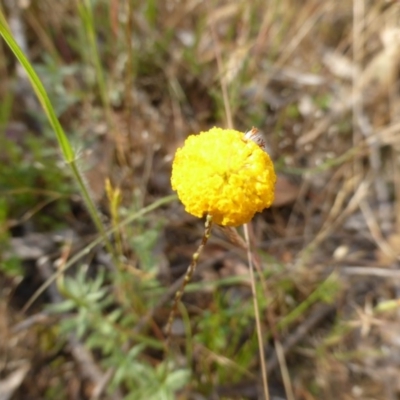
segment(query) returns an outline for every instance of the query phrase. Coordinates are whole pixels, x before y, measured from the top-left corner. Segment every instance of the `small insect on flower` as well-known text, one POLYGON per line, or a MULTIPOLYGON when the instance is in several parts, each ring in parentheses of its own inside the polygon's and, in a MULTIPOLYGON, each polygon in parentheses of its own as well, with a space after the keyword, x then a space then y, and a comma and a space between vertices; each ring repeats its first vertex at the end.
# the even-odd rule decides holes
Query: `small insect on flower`
POLYGON ((249 131, 245 133, 245 138, 248 139, 249 139, 256 143, 260 148, 266 152, 267 152, 267 148, 266 143, 263 136, 256 127, 251 127, 253 128, 249 131))

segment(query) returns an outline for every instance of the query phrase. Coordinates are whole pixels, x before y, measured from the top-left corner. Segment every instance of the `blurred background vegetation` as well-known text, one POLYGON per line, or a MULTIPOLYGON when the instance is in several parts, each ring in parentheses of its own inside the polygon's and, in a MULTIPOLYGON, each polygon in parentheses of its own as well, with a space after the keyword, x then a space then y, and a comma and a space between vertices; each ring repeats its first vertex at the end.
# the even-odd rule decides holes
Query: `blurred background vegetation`
POLYGON ((166 353, 164 329, 171 307, 171 301, 202 235, 204 223, 187 214, 172 192, 169 181, 172 157, 187 136, 215 126, 226 127, 231 114, 236 130, 247 131, 254 125, 264 133, 279 176, 274 206, 253 218, 250 241, 261 269, 257 282, 271 399, 397 399, 400 395, 399 303, 400 217, 400 107, 399 84, 400 40, 400 5, 398 1, 271 0, 267 1, 129 0, 1 0, 0 85, 0 399, 262 399, 257 340, 245 248, 238 233, 216 228, 201 258, 193 281, 188 287, 173 327, 173 339, 166 353))

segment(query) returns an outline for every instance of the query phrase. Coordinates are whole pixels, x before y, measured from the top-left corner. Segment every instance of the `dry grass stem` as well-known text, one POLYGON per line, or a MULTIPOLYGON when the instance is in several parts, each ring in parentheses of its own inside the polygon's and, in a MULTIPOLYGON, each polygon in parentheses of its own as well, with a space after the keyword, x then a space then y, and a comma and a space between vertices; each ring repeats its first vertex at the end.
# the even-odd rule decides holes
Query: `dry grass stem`
POLYGON ((263 336, 259 308, 256 286, 254 271, 253 266, 253 259, 251 251, 249 235, 248 224, 244 226, 245 239, 247 244, 247 257, 248 261, 253 302, 256 325, 258 344, 260 361, 261 369, 261 374, 265 399, 265 400, 269 400, 269 396, 268 381, 267 373, 266 362, 263 349, 264 349, 263 336))

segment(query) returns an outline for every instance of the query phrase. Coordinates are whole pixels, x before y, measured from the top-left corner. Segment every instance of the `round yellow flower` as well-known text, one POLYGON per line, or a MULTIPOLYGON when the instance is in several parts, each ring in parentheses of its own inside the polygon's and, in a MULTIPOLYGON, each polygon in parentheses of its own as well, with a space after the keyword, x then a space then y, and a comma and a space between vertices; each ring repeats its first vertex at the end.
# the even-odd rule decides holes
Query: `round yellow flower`
POLYGON ((186 140, 183 147, 178 149, 173 162, 171 182, 173 188, 184 205, 187 212, 197 217, 201 217, 207 214, 211 215, 215 223, 226 226, 237 226, 249 222, 256 212, 260 212, 271 205, 274 199, 274 190, 276 178, 273 165, 269 155, 254 142, 246 138, 244 133, 233 130, 214 127, 208 131, 189 136, 186 140))

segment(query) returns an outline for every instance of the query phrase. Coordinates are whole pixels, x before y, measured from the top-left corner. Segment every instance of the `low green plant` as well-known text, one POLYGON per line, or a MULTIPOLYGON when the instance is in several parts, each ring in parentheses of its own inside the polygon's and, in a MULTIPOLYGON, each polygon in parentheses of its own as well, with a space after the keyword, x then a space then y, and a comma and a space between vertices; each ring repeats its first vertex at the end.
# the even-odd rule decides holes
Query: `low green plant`
MULTIPOLYGON (((65 315, 60 324, 60 335, 77 335, 78 339, 84 342, 86 347, 93 350, 100 355, 99 362, 106 368, 111 368, 114 372, 109 389, 110 393, 123 386, 127 394, 125 399, 174 399, 176 391, 188 383, 190 376, 189 370, 184 368, 172 369, 169 360, 151 359, 148 354, 148 350, 159 351, 163 349, 163 344, 159 341, 148 336, 134 333, 134 329, 140 318, 127 303, 117 301, 114 291, 116 276, 99 270, 93 279, 87 277, 87 268, 81 266, 75 276, 61 276, 58 280, 58 287, 65 299, 60 303, 49 306, 50 312, 65 315)), ((134 277, 125 274, 125 280, 133 281, 134 277)))

